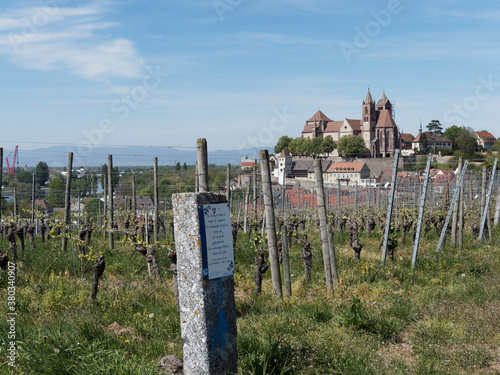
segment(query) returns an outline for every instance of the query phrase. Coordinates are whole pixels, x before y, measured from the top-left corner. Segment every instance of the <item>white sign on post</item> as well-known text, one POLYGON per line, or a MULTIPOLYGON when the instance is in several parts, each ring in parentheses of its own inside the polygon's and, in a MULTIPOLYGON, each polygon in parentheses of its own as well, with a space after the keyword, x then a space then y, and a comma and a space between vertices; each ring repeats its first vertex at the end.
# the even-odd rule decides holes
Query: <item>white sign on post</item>
POLYGON ((203 272, 203 279, 208 280, 234 275, 234 254, 231 223, 229 208, 228 203, 219 203, 213 204, 198 205, 198 214, 200 225, 201 244, 203 272))

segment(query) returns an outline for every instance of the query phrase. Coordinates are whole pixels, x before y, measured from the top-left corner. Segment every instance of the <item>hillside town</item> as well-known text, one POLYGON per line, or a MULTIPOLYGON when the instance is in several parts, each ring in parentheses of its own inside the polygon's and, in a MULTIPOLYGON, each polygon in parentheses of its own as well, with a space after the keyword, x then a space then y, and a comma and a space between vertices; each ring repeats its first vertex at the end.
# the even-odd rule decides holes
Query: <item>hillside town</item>
MULTIPOLYGON (((378 186, 387 187, 388 181, 387 174, 392 171, 393 160, 396 148, 401 151, 400 173, 397 175, 401 183, 416 178, 420 178, 419 161, 432 154, 434 164, 441 166, 431 169, 431 180, 438 186, 452 183, 455 178, 455 171, 458 157, 476 155, 478 159, 477 163, 481 164, 482 160, 495 145, 497 138, 488 131, 476 131, 471 128, 453 126, 445 130, 438 120, 433 120, 424 128, 421 121, 416 135, 401 132, 394 119, 394 106, 384 92, 376 103, 373 99, 369 88, 366 97, 362 102, 362 119, 332 120, 319 110, 307 120, 299 137, 294 139, 286 136, 280 138, 270 158, 273 181, 280 185, 296 185, 305 186, 314 185, 314 160, 321 157, 325 184, 348 186, 378 186), (356 142, 358 147, 355 152, 345 153, 341 148, 341 142, 347 140, 352 143, 356 142), (320 145, 326 141, 333 141, 334 147, 325 150, 320 145), (287 147, 280 148, 284 143, 287 147)), ((241 163, 242 171, 258 164, 257 160, 244 157, 241 163)))

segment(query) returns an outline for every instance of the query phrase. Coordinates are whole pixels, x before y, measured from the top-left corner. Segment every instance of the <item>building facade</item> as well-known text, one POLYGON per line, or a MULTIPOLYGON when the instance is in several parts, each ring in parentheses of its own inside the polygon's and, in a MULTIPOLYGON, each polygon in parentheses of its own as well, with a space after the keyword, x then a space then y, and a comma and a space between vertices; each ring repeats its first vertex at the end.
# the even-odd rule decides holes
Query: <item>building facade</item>
POLYGON ((495 143, 497 139, 489 132, 488 132, 482 131, 484 132, 475 132, 474 135, 477 140, 478 143, 482 150, 486 151, 492 148, 495 143))
POLYGON ((292 171, 293 164, 292 161, 292 157, 288 150, 285 148, 278 157, 278 173, 277 175, 278 179, 278 183, 283 186, 286 182, 286 178, 293 178, 292 171))
POLYGON ((366 147, 372 157, 393 157, 395 150, 401 147, 401 138, 399 130, 393 118, 393 105, 386 96, 385 93, 377 103, 373 100, 369 88, 366 97, 362 104, 362 119, 347 119, 340 121, 333 121, 320 111, 316 112, 314 116, 307 120, 301 135, 304 138, 311 138, 331 136, 334 142, 338 142, 343 137, 347 135, 355 135, 363 138, 366 147))
POLYGON ((418 136, 412 141, 413 149, 416 151, 422 151, 422 147, 426 147, 426 150, 437 149, 446 149, 451 150, 453 145, 450 139, 443 135, 436 135, 431 132, 420 132, 418 136))
POLYGON ((362 162, 335 162, 331 163, 326 172, 326 182, 334 184, 340 181, 341 185, 352 185, 361 184, 361 180, 367 180, 370 176, 370 171, 366 164, 362 162))

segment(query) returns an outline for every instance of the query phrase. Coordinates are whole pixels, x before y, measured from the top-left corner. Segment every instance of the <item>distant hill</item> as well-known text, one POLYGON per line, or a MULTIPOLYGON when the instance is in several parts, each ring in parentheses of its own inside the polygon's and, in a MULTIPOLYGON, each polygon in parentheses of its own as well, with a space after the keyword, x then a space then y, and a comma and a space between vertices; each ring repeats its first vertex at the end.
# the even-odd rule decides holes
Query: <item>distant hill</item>
MULTIPOLYGON (((67 165, 68 153, 73 151, 74 157, 73 164, 75 168, 82 166, 87 167, 91 167, 100 166, 107 163, 108 159, 108 155, 113 155, 113 162, 114 166, 153 166, 154 157, 158 157, 158 161, 159 165, 173 165, 179 162, 182 164, 195 165, 197 156, 195 148, 181 149, 162 147, 129 146, 125 147, 106 147, 88 148, 76 146, 55 146, 51 147, 24 151, 19 148, 18 155, 17 166, 22 167, 34 167, 41 161, 47 163, 50 168, 61 168, 67 165)), ((272 154, 272 148, 264 148, 251 148, 239 150, 221 150, 208 152, 208 164, 225 165, 228 163, 235 165, 241 165, 241 158, 247 155, 251 158, 259 159, 259 149, 268 149, 272 154)), ((8 154, 4 148, 4 156, 8 154)), ((8 160, 12 160, 11 156, 8 160)))

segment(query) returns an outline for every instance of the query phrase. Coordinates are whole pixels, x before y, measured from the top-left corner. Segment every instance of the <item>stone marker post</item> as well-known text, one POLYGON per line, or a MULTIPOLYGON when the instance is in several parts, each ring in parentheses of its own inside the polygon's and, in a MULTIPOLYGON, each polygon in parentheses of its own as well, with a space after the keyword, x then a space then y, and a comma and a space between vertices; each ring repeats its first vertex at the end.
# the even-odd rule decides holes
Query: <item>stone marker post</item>
POLYGON ((179 193, 172 196, 176 250, 177 254, 177 273, 181 330, 181 335, 184 342, 183 352, 184 356, 184 375, 203 374, 235 374, 237 370, 237 345, 236 340, 237 332, 234 293, 234 255, 229 208, 226 199, 223 195, 208 193, 179 193))

